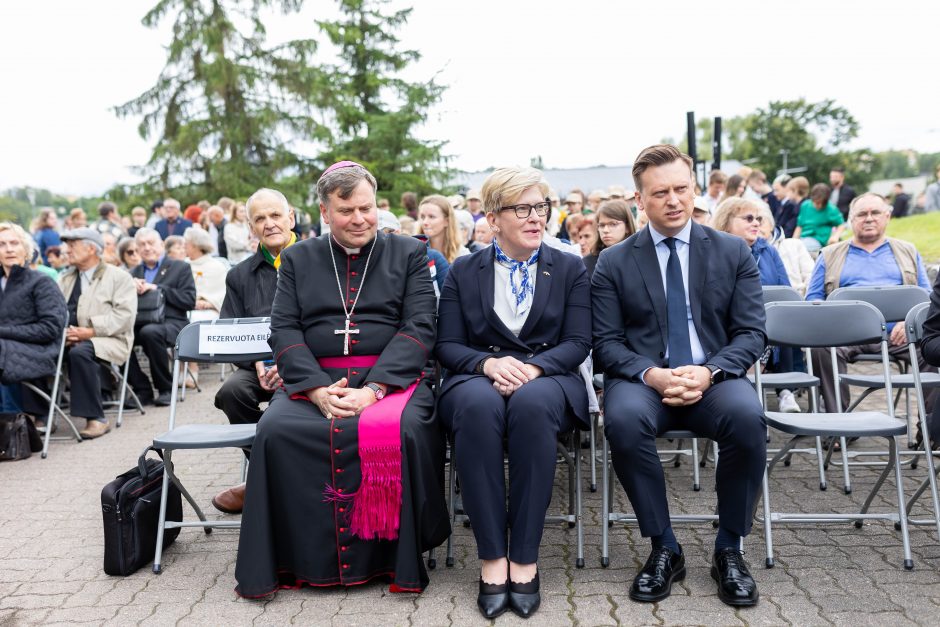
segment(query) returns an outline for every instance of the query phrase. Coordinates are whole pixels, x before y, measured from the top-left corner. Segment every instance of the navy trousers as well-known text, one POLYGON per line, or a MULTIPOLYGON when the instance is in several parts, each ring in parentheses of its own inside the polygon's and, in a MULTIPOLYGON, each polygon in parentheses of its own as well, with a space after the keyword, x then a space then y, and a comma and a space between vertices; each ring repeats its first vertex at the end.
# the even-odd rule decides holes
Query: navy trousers
POLYGON ((522 386, 507 399, 498 394, 487 377, 480 376, 466 381, 447 391, 440 400, 439 415, 447 430, 452 434, 464 508, 470 519, 480 559, 487 560, 505 557, 516 563, 527 564, 537 562, 546 512, 551 500, 556 462, 556 448, 559 435, 573 428, 562 388, 552 377, 541 377, 522 386), (504 444, 508 451, 509 467, 509 504, 507 513, 504 462, 504 444))
POLYGON ((663 467, 656 449, 656 436, 670 430, 690 430, 719 444, 719 458, 716 478, 720 526, 743 537, 750 532, 754 508, 760 495, 766 463, 766 424, 756 392, 746 379, 732 379, 708 388, 700 401, 690 406, 675 408, 664 405, 658 393, 646 384, 614 380, 604 393, 605 432, 611 448, 614 470, 626 490, 637 517, 642 537, 659 536, 670 524, 663 467))

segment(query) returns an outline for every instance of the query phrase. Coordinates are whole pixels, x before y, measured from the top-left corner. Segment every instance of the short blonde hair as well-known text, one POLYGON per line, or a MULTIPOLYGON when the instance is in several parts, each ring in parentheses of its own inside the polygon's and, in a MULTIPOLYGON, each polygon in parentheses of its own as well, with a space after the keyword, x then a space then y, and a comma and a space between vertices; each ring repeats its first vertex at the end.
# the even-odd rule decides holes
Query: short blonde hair
POLYGON ((712 217, 711 225, 714 229, 730 233, 731 224, 733 219, 743 210, 752 210, 757 214, 762 215, 762 206, 766 207, 765 203, 748 198, 732 196, 725 199, 718 205, 712 217))
POLYGON ((11 230, 20 242, 24 250, 25 255, 24 260, 24 265, 28 265, 32 259, 34 248, 34 240, 22 227, 17 224, 8 221, 0 222, 0 232, 11 230))
POLYGON ((495 170, 487 177, 482 186, 481 193, 484 209, 488 213, 498 211, 501 207, 514 202, 528 189, 538 185, 542 198, 548 197, 550 192, 549 186, 541 171, 530 167, 508 167, 495 170))

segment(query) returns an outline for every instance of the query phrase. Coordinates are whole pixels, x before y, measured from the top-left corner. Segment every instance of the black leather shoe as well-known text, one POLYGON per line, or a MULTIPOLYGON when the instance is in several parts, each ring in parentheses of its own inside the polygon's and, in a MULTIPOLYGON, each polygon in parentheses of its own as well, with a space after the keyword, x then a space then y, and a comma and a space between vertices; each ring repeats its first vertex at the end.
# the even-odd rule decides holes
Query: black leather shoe
POLYGON ((749 571, 743 555, 740 551, 734 548, 727 548, 714 552, 711 570, 711 576, 718 584, 718 596, 725 603, 732 606, 752 606, 757 604, 759 597, 757 586, 749 571))
POLYGON ((525 619, 529 618, 536 612, 540 605, 539 580, 539 576, 537 572, 531 581, 524 583, 509 582, 509 608, 518 616, 525 619))
POLYGON ((667 547, 654 548, 646 562, 635 578, 629 592, 630 598, 635 601, 644 602, 655 602, 667 598, 671 593, 672 582, 684 579, 686 574, 684 559, 680 546, 680 553, 676 553, 667 547))
POLYGON ((479 592, 477 601, 479 610, 484 617, 488 619, 493 619, 503 614, 509 607, 509 582, 501 584, 489 584, 480 579, 479 584, 479 592))

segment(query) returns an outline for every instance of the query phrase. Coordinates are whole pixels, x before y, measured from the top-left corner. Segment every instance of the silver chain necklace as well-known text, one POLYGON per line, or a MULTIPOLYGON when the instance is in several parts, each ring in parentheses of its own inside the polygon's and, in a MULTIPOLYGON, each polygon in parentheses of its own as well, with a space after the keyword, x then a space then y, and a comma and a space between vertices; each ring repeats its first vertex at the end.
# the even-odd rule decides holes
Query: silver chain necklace
POLYGON ((338 270, 332 245, 332 241, 336 241, 337 245, 341 246, 331 233, 330 237, 329 248, 335 276, 345 316, 345 328, 334 330, 334 335, 344 335, 344 341, 343 356, 349 355, 350 334, 359 334, 359 329, 350 329, 351 322, 350 319, 362 293, 362 288, 366 279, 367 274, 371 257, 377 243, 377 233, 370 250, 366 262, 359 288, 351 308, 347 309, 346 304, 346 300, 339 276, 338 270))

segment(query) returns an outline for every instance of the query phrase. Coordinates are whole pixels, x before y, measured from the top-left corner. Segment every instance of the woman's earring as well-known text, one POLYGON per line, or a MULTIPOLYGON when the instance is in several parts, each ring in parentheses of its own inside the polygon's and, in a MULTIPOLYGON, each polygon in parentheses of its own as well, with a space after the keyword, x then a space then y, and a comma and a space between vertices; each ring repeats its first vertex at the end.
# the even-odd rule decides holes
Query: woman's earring
POLYGON ((491 227, 491 229, 494 233, 498 233, 499 232, 499 228, 494 226, 495 227, 491 227))

